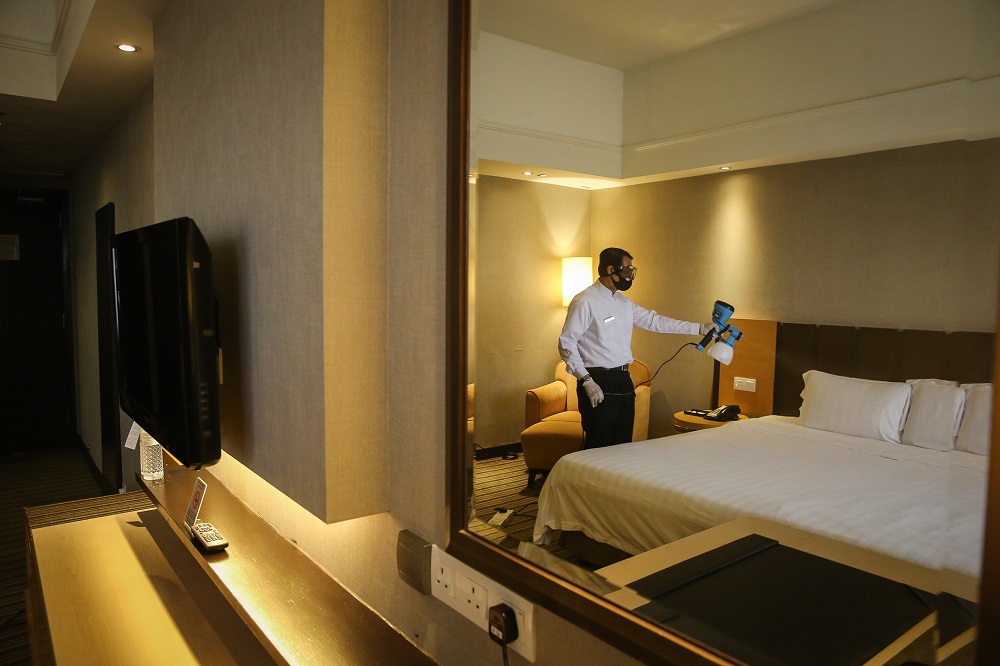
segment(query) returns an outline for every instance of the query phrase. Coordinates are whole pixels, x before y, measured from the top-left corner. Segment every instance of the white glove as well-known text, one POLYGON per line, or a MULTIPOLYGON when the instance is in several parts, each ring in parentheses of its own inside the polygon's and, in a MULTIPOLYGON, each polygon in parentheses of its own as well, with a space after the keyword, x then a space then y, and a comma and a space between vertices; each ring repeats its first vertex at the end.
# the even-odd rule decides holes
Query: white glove
POLYGON ((604 393, 598 384, 592 378, 582 383, 585 392, 590 401, 592 409, 604 400, 604 393))
POLYGON ((700 325, 700 335, 704 336, 710 331, 718 331, 720 326, 713 321, 700 325))

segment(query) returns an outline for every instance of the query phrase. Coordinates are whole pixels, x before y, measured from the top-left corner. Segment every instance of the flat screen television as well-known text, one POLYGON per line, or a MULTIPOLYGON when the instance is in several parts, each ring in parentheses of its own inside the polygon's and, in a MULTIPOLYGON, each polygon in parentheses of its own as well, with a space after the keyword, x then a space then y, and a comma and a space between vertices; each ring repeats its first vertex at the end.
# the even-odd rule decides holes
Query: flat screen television
POLYGON ((212 259, 209 247, 192 218, 177 218, 115 235, 114 253, 119 361, 119 396, 122 409, 181 463, 191 468, 216 463, 221 457, 217 315, 212 276, 212 259))

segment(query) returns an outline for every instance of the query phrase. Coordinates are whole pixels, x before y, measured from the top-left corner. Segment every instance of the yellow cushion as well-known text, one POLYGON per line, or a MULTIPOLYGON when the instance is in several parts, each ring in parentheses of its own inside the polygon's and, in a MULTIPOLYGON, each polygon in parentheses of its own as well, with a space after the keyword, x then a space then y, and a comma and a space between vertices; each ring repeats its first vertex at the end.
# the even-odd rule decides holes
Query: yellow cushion
POLYGON ((581 423, 581 414, 577 411, 564 411, 542 419, 542 422, 562 422, 581 423))
POLYGON ((583 432, 582 427, 578 422, 562 421, 549 421, 535 424, 521 432, 521 441, 525 464, 529 469, 548 470, 564 455, 581 449, 583 444, 583 432))

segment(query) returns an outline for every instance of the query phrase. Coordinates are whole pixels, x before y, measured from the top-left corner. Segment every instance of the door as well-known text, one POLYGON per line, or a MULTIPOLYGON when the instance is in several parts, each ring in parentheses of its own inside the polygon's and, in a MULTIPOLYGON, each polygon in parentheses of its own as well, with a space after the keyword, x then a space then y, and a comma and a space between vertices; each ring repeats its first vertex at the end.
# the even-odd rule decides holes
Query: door
POLYGON ((95 213, 96 232, 95 241, 96 258, 98 357, 99 365, 101 436, 102 448, 102 472, 111 489, 122 488, 122 460, 117 359, 116 296, 113 272, 113 246, 115 230, 115 203, 108 203, 95 213))
POLYGON ((70 445, 76 435, 75 395, 72 360, 71 315, 69 305, 67 240, 62 229, 61 219, 68 218, 67 194, 61 191, 28 192, 0 191, 0 455, 70 445))

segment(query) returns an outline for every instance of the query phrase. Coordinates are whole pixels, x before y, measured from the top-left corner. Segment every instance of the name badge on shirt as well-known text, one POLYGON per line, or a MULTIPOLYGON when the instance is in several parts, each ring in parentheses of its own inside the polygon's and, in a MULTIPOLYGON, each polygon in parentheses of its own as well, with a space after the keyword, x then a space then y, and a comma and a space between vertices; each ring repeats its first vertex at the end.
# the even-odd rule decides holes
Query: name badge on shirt
POLYGON ((611 322, 615 320, 615 318, 614 316, 610 316, 606 318, 602 321, 606 324, 611 322))

